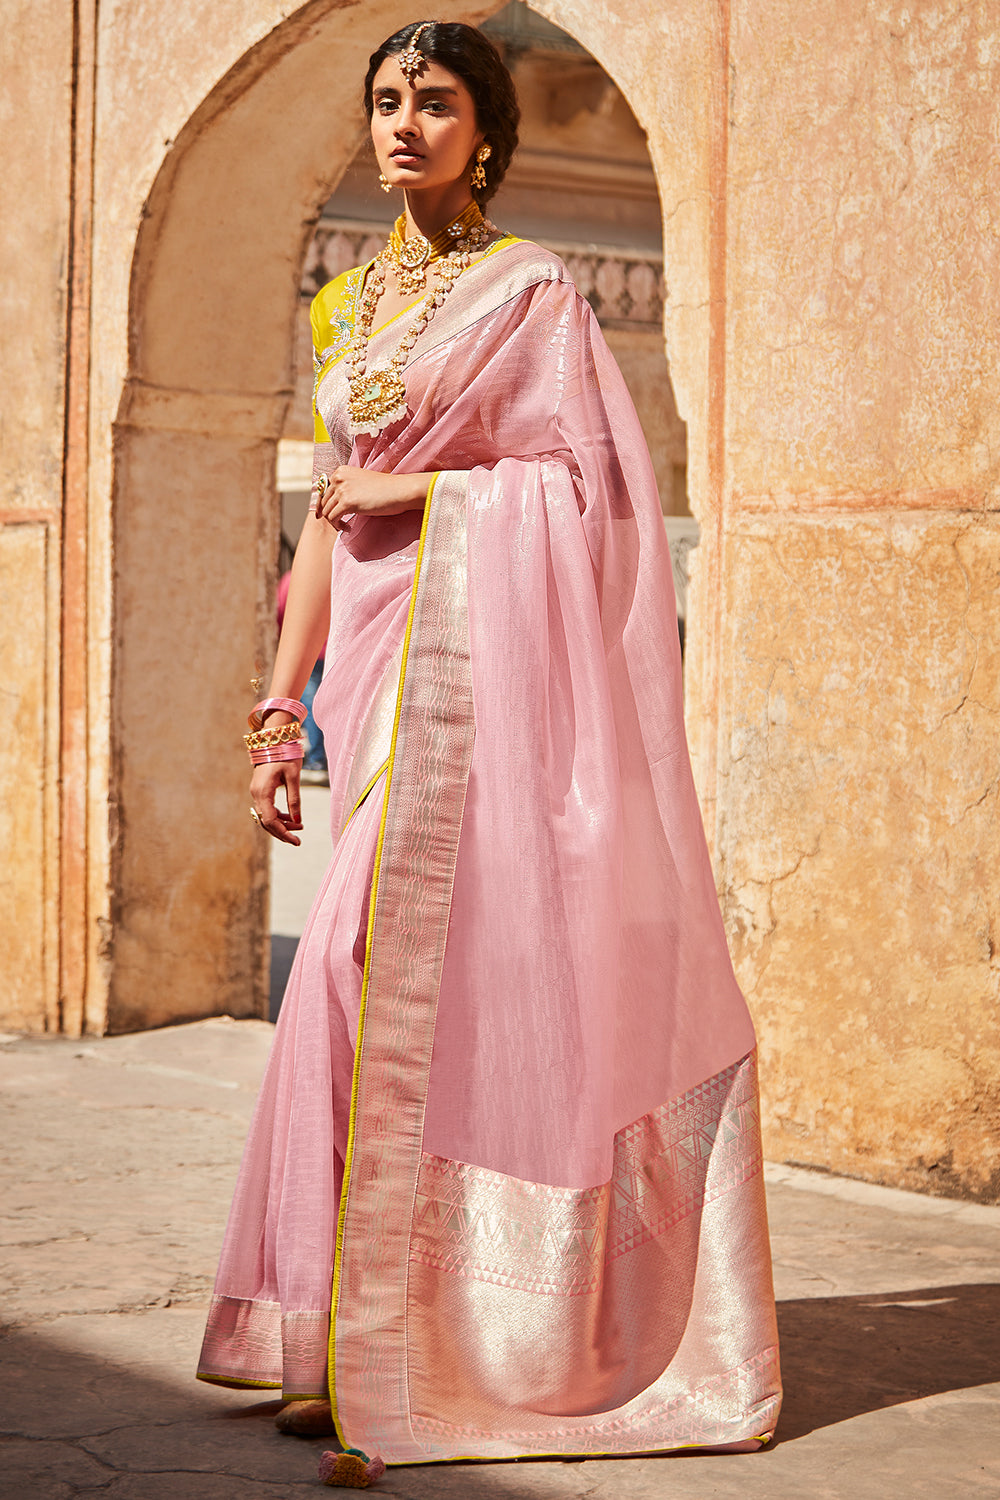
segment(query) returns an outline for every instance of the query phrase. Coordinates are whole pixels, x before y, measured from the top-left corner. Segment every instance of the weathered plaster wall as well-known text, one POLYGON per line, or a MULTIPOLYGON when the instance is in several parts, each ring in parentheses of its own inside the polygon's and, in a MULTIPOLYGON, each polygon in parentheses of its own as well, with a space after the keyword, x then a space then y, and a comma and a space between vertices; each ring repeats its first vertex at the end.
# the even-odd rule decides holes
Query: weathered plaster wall
MULTIPOLYGON (((93 515, 94 608, 101 610, 104 644, 93 674, 95 713, 104 730, 106 806, 94 795, 95 817, 90 860, 90 904, 106 913, 111 949, 93 921, 85 1007, 90 1030, 120 1030, 217 1012, 263 1014, 267 955, 259 948, 266 888, 265 853, 237 822, 240 763, 232 741, 218 726, 240 720, 253 661, 262 651, 265 620, 257 600, 272 480, 269 443, 280 421, 288 358, 263 356, 286 337, 280 315, 251 327, 235 310, 282 303, 282 254, 291 266, 307 206, 280 190, 286 137, 239 110, 242 99, 337 6, 318 2, 287 26, 283 7, 269 0, 166 7, 157 0, 101 6, 95 156, 94 324, 101 353, 93 373, 91 467, 95 491, 105 498, 93 515), (231 208, 232 188, 250 178, 261 212, 279 214, 281 245, 260 245, 231 208), (245 136, 213 154, 213 123, 224 134, 235 123, 245 136), (161 238, 174 232, 157 278, 147 269, 161 238)), ((279 121, 285 101, 279 89, 261 104, 279 121)))
POLYGON ((734 7, 728 175, 726 459, 718 711, 717 851, 727 919, 762 1039, 768 1149, 772 1155, 913 1186, 994 1196, 1000 1191, 1000 1069, 996 865, 1000 540, 996 514, 1000 457, 1000 194, 1000 16, 990 4, 772 4, 734 7))
POLYGON ((922 0, 919 4, 772 0, 734 7, 732 121, 729 137, 729 340, 727 457, 734 495, 771 496, 779 506, 792 496, 809 496, 812 504, 903 495, 921 508, 938 503, 974 510, 996 495, 1000 465, 1000 374, 996 312, 1000 217, 1000 15, 991 0, 922 0))
POLYGON ((0 761, 0 800, 7 813, 7 833, 0 862, 0 943, 4 957, 5 1026, 57 1027, 59 885, 58 856, 60 561, 66 362, 66 289, 69 261, 73 25, 67 7, 46 0, 8 4, 4 16, 0 135, 7 144, 0 181, 0 383, 3 392, 0 440, 0 684, 5 746, 0 761))
POLYGON ((654 334, 609 328, 604 336, 621 370, 635 405, 651 455, 664 514, 687 515, 686 478, 687 446, 685 429, 677 413, 662 338, 654 334))
POLYGON ((46 972, 46 852, 45 833, 46 795, 54 778, 51 767, 46 777, 46 660, 52 648, 46 604, 48 529, 44 524, 7 523, 0 534, 0 688, 7 744, 25 747, 21 753, 4 753, 0 775, 0 795, 8 812, 8 831, 0 876, 4 950, 4 997, 3 1023, 6 1028, 42 1029, 50 1014, 53 974, 46 972))
MULTIPOLYGON (((245 760, 237 729, 253 701, 249 679, 268 664, 274 636, 274 450, 294 384, 295 325, 301 266, 313 221, 355 150, 363 124, 357 88, 369 54, 399 13, 386 3, 359 8, 326 4, 307 6, 241 57, 224 57, 234 67, 180 129, 148 194, 138 244, 122 235, 121 248, 131 250, 128 382, 117 409, 115 456, 115 716, 117 843, 112 852, 115 945, 104 1024, 114 1031, 212 1013, 261 1014, 268 994, 263 936, 267 846, 249 817, 245 760), (156 714, 162 701, 184 704, 183 714, 156 714)), ((166 68, 167 78, 182 77, 189 51, 203 51, 204 38, 181 28, 181 61, 166 68)), ((116 158, 107 168, 109 199, 121 201, 130 165, 116 158)), ((118 75, 109 108, 128 110, 132 92, 118 75)), ((128 69, 134 43, 115 35, 118 68, 128 69)), ((244 20, 219 34, 253 43, 244 20)), ((122 288, 109 279, 105 291, 118 316, 122 288)))
POLYGON ((1000 1162, 997 1099, 1000 1057, 996 955, 997 716, 1000 712, 1000 629, 995 604, 1000 577, 1000 529, 995 518, 880 512, 868 516, 798 517, 778 527, 764 517, 741 520, 731 538, 743 561, 730 572, 727 607, 732 616, 729 711, 731 754, 720 834, 726 914, 740 971, 760 1029, 771 1155, 912 1185, 995 1193, 1000 1162))
POLYGON ((28 514, 58 512, 62 481, 67 276, 69 255, 73 27, 66 7, 51 0, 21 0, 4 8, 3 89, 0 93, 0 129, 8 146, 0 184, 4 229, 0 242, 0 303, 3 331, 3 505, 6 512, 15 508, 28 514))

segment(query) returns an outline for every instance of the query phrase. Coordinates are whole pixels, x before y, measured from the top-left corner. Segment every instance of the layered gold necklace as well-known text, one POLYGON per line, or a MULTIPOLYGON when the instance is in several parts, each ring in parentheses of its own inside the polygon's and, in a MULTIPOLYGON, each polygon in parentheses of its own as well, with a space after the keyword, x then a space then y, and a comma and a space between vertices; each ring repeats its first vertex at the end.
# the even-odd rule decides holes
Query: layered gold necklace
POLYGON ((461 215, 430 239, 418 234, 406 237, 406 219, 404 214, 397 219, 384 252, 393 273, 398 290, 403 295, 415 295, 425 290, 427 270, 429 266, 451 252, 459 242, 486 223, 476 201, 472 201, 461 215))
POLYGON ((406 415, 406 394, 402 371, 415 342, 471 260, 472 254, 483 246, 496 231, 473 200, 465 211, 430 240, 420 234, 405 239, 405 215, 397 220, 388 244, 375 258, 368 272, 360 304, 357 325, 345 357, 348 385, 348 428, 351 435, 375 434, 406 415), (369 339, 377 305, 385 285, 387 269, 391 269, 401 295, 414 294, 426 288, 427 267, 434 264, 436 283, 419 304, 414 319, 392 357, 378 361, 369 371, 367 365, 369 339))

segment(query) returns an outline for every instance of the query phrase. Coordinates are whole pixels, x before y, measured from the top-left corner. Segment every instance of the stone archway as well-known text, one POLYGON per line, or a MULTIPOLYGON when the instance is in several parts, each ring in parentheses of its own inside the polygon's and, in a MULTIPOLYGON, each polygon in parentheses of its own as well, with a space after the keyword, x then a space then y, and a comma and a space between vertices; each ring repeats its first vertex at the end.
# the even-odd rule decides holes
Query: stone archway
MULTIPOLYGON (((307 5, 244 56, 189 120, 154 183, 133 262, 130 311, 130 370, 116 422, 113 725, 115 836, 113 938, 106 1028, 114 1032, 216 1013, 263 1015, 267 996, 264 951, 265 852, 240 795, 246 764, 234 727, 243 721, 255 665, 267 659, 272 631, 266 600, 273 564, 274 452, 292 382, 295 307, 301 261, 315 217, 356 147, 364 122, 354 101, 368 52, 410 13, 382 0, 363 11, 307 5)), ((687 0, 663 18, 631 0, 610 21, 586 0, 543 0, 535 8, 580 40, 617 82, 647 133, 663 205, 672 302, 668 312, 671 368, 681 413, 688 425, 690 498, 708 545, 691 604, 719 594, 712 586, 721 495, 724 180, 725 27, 706 0, 687 0)), ((699 701, 711 701, 709 661, 695 662, 699 701)), ((702 791, 711 793, 710 735, 702 750, 702 791)), ((496 7, 451 12, 475 21, 496 7)), ((717 633, 706 617, 697 634, 711 643, 717 633)))

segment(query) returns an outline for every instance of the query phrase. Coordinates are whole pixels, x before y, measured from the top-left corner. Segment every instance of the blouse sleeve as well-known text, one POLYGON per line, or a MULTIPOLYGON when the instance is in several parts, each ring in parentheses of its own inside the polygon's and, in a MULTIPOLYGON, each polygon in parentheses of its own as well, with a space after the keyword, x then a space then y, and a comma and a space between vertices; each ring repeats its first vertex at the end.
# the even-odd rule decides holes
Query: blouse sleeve
POLYGON ((314 377, 312 403, 315 443, 329 445, 331 440, 322 417, 317 409, 316 396, 318 381, 323 368, 324 356, 329 340, 326 336, 329 329, 329 319, 325 311, 326 294, 328 289, 324 287, 313 300, 310 310, 313 349, 314 377))

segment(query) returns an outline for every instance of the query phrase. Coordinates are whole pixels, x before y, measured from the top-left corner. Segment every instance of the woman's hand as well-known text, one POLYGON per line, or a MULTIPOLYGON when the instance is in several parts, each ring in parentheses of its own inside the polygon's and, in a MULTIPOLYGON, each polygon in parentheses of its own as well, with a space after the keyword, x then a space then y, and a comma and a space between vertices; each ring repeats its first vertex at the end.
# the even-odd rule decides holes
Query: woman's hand
POLYGON ((300 760, 289 760, 260 765, 254 768, 250 789, 253 807, 263 828, 274 838, 299 847, 301 840, 289 830, 302 829, 300 793, 300 760), (276 795, 283 785, 288 811, 283 813, 276 804, 276 795))
POLYGON ((314 484, 313 502, 316 513, 340 531, 351 516, 357 514, 390 516, 423 509, 433 474, 398 474, 367 470, 350 466, 340 466, 327 475, 328 483, 324 493, 314 484))

